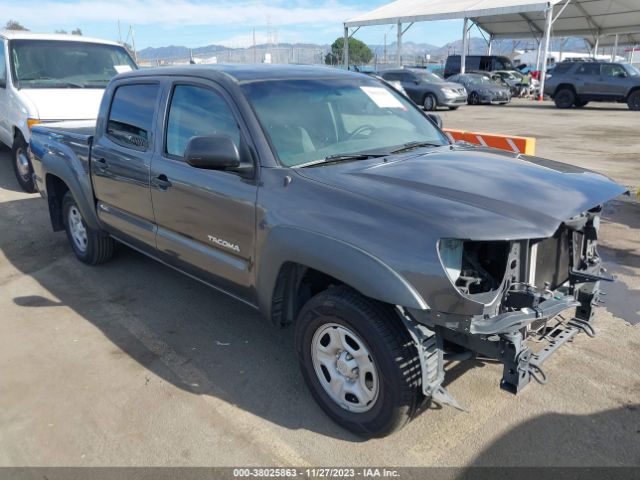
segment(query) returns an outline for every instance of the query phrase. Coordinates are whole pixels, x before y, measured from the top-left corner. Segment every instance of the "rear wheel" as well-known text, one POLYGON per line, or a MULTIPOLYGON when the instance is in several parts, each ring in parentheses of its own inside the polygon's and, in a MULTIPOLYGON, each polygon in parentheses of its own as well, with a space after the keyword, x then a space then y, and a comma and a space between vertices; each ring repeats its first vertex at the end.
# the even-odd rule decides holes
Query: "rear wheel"
POLYGON ((636 111, 640 111, 640 90, 636 90, 630 94, 627 100, 628 108, 631 110, 636 111))
POLYGON ((17 133, 14 140, 12 148, 12 154, 13 166, 16 178, 21 188, 28 193, 35 193, 36 189, 33 177, 33 169, 30 161, 28 157, 28 146, 21 133, 17 133))
POLYGON ((99 232, 94 231, 88 227, 74 198, 70 192, 66 192, 63 198, 62 206, 63 210, 63 220, 68 239, 77 258, 81 261, 91 265, 95 265, 103 263, 107 261, 112 257, 114 249, 114 242, 112 238, 99 232))
POLYGON ((567 87, 563 87, 557 91, 554 97, 554 101, 557 108, 563 109, 567 109, 572 107, 576 101, 576 97, 575 93, 572 89, 567 87))
POLYGON ((387 435, 400 428, 412 418, 422 401, 420 366, 416 350, 406 330, 392 308, 372 300, 345 286, 329 288, 310 299, 300 313, 296 323, 296 349, 303 376, 315 399, 328 416, 345 428, 357 434, 370 437, 387 435))
POLYGON ((431 111, 436 109, 437 105, 437 100, 433 94, 427 93, 423 101, 423 106, 425 111, 431 111))
POLYGON ((480 103, 480 98, 477 92, 471 92, 471 94, 469 96, 468 103, 471 105, 479 105, 480 103))

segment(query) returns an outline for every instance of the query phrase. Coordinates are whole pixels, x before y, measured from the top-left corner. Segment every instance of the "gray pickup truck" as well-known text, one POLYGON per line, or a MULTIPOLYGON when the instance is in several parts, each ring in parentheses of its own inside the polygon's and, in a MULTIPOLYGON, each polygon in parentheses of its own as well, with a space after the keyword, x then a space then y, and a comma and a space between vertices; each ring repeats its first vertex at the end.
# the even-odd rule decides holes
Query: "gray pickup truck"
POLYGON ((425 399, 460 407, 443 386, 447 361, 484 357, 504 363, 501 387, 516 393, 532 379, 544 380, 543 361, 580 331, 593 335, 593 316, 600 280, 607 279, 596 249, 601 205, 626 190, 602 175, 557 162, 474 146, 453 144, 423 111, 385 83, 361 74, 322 67, 264 66, 195 66, 146 70, 118 75, 106 89, 96 124, 72 123, 34 127, 30 146, 35 182, 49 208, 53 230, 66 232, 76 256, 88 265, 110 260, 117 240, 259 309, 273 325, 295 327, 295 345, 303 376, 316 400, 328 415, 346 428, 365 436, 383 436, 402 426, 420 410, 425 399))

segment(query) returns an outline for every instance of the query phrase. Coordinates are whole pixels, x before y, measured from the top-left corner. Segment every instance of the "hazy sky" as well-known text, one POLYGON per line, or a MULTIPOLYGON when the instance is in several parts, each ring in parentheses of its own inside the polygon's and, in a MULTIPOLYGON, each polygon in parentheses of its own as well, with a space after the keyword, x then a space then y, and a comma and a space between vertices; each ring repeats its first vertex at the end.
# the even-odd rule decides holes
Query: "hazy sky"
MULTIPOLYGON (((136 47, 140 49, 150 46, 182 45, 196 47, 215 43, 233 47, 250 46, 252 37, 252 28, 256 29, 256 39, 259 44, 267 40, 270 25, 272 41, 330 43, 342 33, 342 21, 389 2, 377 0, 285 0, 261 1, 257 0, 215 1, 193 0, 107 0, 88 1, 76 0, 3 0, 0 9, 0 21, 3 25, 9 19, 17 20, 33 31, 52 32, 59 29, 70 31, 79 26, 85 35, 118 40, 118 20, 120 20, 123 40, 132 24, 135 31, 136 47)), ((461 38, 462 21, 442 21, 416 24, 402 37, 406 41, 431 43, 439 46, 461 38)), ((391 26, 364 27, 355 36, 368 43, 382 44, 386 31, 388 44, 395 41, 395 28, 391 26)))

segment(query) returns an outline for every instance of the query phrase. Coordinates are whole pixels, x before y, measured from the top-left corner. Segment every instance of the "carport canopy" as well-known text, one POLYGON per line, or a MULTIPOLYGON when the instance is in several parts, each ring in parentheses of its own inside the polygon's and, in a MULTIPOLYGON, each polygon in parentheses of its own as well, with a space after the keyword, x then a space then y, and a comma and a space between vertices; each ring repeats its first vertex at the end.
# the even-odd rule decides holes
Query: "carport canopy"
MULTIPOLYGON (((470 21, 489 34, 489 49, 493 38, 535 38, 540 42, 542 59, 547 58, 551 33, 559 37, 582 37, 593 47, 597 49, 599 45, 618 45, 618 41, 628 44, 640 43, 640 0, 398 0, 344 22, 345 47, 343 56, 345 65, 349 66, 348 49, 349 30, 366 26, 396 24, 397 28, 398 63, 400 63, 402 36, 414 22, 457 19, 464 19, 461 71, 464 72, 470 21)), ((546 72, 546 61, 541 61, 542 83, 546 72)))

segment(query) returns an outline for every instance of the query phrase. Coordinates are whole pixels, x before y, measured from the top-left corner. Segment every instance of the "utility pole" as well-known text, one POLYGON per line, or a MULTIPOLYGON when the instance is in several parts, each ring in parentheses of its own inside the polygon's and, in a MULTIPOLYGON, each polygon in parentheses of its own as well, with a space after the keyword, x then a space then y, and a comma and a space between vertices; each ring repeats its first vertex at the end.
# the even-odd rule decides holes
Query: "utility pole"
POLYGON ((137 65, 138 61, 137 52, 135 42, 135 33, 133 27, 134 26, 130 26, 130 31, 132 42, 132 47, 134 55, 134 60, 136 63, 137 65))
POLYGON ((118 41, 121 45, 122 43, 121 26, 119 18, 117 22, 118 28, 118 41))
POLYGON ((256 61, 256 43, 255 30, 255 26, 253 29, 253 62, 255 65, 256 61))
POLYGON ((384 35, 384 48, 383 61, 385 65, 387 62, 387 32, 385 32, 384 35))

